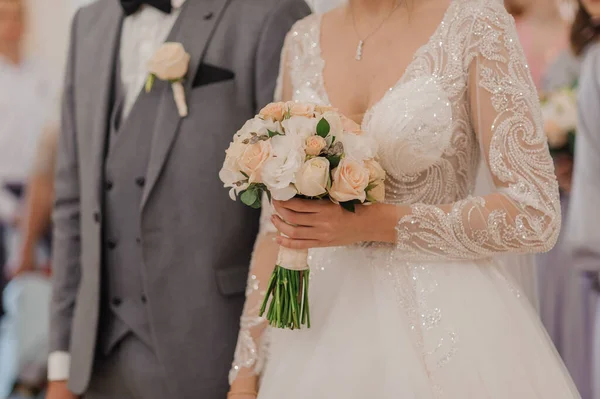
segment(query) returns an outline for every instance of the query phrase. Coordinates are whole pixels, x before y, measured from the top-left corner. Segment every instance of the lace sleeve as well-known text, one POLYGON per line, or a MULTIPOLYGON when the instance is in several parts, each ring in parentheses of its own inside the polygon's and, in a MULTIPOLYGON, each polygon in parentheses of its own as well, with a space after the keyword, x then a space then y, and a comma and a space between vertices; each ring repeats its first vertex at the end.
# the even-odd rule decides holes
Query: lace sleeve
POLYGON ((412 260, 485 258, 499 253, 512 252, 522 253, 547 251, 555 244, 560 227, 560 211, 557 182, 542 126, 538 97, 519 42, 513 20, 499 3, 482 1, 484 5, 474 21, 465 49, 464 66, 468 79, 467 105, 470 115, 470 122, 492 174, 496 191, 488 196, 471 197, 452 204, 438 205, 417 204, 409 207, 401 207, 397 229, 397 246, 402 256, 412 260))

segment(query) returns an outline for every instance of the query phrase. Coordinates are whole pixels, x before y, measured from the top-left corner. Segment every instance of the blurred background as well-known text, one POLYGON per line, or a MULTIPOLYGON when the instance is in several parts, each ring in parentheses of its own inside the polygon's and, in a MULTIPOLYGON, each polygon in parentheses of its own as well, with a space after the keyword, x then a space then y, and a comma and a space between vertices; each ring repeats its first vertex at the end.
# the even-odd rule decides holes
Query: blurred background
MULTIPOLYGON (((0 399, 42 397, 45 383, 46 343, 51 267, 49 260, 50 244, 50 218, 53 188, 52 178, 56 140, 59 130, 59 101, 71 19, 76 9, 93 0, 0 0, 0 268, 0 288, 2 292, 0 306, 0 399)), ((577 0, 506 0, 505 5, 514 17, 530 68, 542 101, 545 127, 554 158, 560 185, 564 222, 566 227, 573 169, 577 111, 576 93, 579 73, 580 56, 574 55, 569 40, 570 29, 578 8, 577 0)), ((563 235, 553 252, 536 257, 536 283, 527 293, 573 377, 584 399, 600 399, 600 368, 597 364, 600 360, 600 329, 595 325, 600 318, 598 273, 591 273, 579 267, 563 235)), ((310 5, 318 12, 323 12, 344 0, 309 0, 310 5)))

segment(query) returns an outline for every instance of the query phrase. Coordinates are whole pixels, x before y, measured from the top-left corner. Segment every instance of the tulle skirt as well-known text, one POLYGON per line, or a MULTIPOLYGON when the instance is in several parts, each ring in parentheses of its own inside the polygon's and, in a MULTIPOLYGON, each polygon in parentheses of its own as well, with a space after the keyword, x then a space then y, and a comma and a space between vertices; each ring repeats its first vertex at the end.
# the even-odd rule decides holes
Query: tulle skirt
POLYGON ((531 306, 493 261, 412 263, 404 261, 389 248, 352 247, 311 251, 311 328, 297 331, 271 329, 268 333, 270 343, 269 356, 260 386, 259 399, 428 399, 432 398, 473 399, 567 399, 580 397, 531 306))

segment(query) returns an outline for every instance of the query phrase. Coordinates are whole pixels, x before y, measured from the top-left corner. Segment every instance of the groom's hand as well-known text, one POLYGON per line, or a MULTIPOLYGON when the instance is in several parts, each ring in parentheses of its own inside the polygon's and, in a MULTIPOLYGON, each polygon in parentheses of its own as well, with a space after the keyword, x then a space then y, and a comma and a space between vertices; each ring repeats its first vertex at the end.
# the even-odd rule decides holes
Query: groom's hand
POLYGON ((78 399, 79 397, 71 392, 68 388, 66 381, 51 381, 48 386, 48 390, 46 395, 46 399, 78 399))

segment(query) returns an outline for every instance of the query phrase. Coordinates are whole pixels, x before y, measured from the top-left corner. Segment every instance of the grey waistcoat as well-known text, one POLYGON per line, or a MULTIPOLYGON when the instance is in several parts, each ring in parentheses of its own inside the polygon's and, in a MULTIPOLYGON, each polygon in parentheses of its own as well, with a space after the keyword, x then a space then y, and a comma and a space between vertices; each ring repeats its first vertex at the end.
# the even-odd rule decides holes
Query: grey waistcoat
POLYGON ((104 181, 103 198, 104 202, 103 237, 103 320, 99 337, 102 352, 107 353, 130 331, 151 347, 150 333, 146 305, 147 301, 143 287, 142 276, 144 263, 140 240, 140 207, 151 145, 151 141, 147 136, 149 130, 143 127, 145 118, 123 118, 121 114, 124 97, 120 75, 118 61, 114 81, 114 104, 110 120, 104 169, 104 181))

